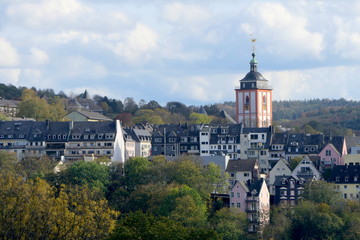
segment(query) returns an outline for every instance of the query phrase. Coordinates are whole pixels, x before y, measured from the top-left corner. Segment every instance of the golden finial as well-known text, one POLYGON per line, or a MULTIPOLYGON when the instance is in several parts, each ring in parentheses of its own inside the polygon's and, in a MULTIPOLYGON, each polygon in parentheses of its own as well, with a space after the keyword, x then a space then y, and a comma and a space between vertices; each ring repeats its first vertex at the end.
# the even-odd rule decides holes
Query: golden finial
POLYGON ((253 34, 250 34, 251 40, 251 41, 253 44, 253 54, 255 51, 255 46, 256 38, 253 37, 253 34))

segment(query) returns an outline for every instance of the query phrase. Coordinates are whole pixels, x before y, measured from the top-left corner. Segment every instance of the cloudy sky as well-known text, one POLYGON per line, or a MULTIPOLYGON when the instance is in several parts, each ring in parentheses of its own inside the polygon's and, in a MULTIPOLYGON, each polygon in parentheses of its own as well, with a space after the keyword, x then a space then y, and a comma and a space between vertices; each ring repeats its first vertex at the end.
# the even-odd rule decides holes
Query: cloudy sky
POLYGON ((271 0, 267 1, 255 0, 202 0, 196 1, 142 0, 0 0, 0 82, 17 86, 35 87, 39 89, 53 88, 56 92, 61 90, 68 94, 78 94, 87 89, 92 96, 96 94, 122 100, 130 96, 137 100, 155 100, 162 104, 171 101, 179 101, 189 105, 200 105, 235 100, 234 88, 248 71, 252 48, 251 37, 256 37, 256 57, 259 63, 258 69, 274 86, 273 99, 279 100, 325 98, 335 99, 342 98, 359 100, 360 78, 360 2, 349 0, 344 1, 334 0, 271 0))

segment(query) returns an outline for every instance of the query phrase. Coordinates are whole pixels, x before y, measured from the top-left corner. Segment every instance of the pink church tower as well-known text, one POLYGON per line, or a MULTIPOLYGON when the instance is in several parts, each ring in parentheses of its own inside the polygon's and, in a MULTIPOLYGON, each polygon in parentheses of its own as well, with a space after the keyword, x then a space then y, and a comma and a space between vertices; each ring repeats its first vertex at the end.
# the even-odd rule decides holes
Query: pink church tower
POLYGON ((244 127, 248 128, 253 127, 268 127, 272 125, 272 87, 268 80, 263 77, 262 74, 257 71, 257 62, 255 59, 255 55, 254 50, 252 54, 252 59, 250 62, 250 72, 246 74, 244 78, 240 80, 240 87, 237 89, 235 89, 236 95, 236 119, 237 123, 242 123, 244 127))

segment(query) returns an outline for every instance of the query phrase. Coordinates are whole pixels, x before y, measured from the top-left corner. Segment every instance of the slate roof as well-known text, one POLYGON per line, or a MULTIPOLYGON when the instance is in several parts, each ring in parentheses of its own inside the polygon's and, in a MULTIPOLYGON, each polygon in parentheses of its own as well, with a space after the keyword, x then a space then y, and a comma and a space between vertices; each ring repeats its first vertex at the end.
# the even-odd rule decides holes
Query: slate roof
POLYGON ((33 121, 0 121, 0 137, 3 139, 17 139, 22 138, 27 139, 30 133, 32 127, 33 121))
POLYGON ((18 107, 18 106, 20 103, 20 101, 8 100, 4 99, 0 99, 0 106, 5 107, 10 107, 14 108, 18 107))
POLYGON ((261 188, 263 184, 266 184, 264 179, 254 179, 256 180, 251 179, 253 180, 249 180, 248 179, 247 184, 249 191, 247 194, 249 197, 250 195, 251 197, 252 193, 256 193, 252 195, 254 196, 258 196, 260 193, 261 188))
POLYGON ((257 163, 257 160, 255 159, 247 159, 243 160, 239 159, 241 160, 229 160, 226 170, 228 172, 237 172, 246 171, 250 171, 254 170, 257 163))
POLYGON ((113 120, 97 112, 92 112, 79 110, 75 110, 66 115, 72 114, 71 113, 75 112, 79 113, 79 114, 84 116, 89 119, 104 121, 111 121, 113 120))
POLYGON ((351 183, 360 183, 360 165, 337 165, 332 167, 330 181, 332 182, 344 184, 346 183, 350 184, 351 183), (347 177, 347 182, 346 180, 347 177))
POLYGON ((230 124, 236 124, 236 122, 225 110, 221 110, 217 116, 224 119, 228 120, 230 124))
POLYGON ((349 155, 350 153, 353 154, 357 154, 355 153, 351 153, 351 148, 354 147, 359 147, 360 145, 360 137, 354 136, 346 136, 345 139, 346 140, 346 144, 348 151, 349 155))

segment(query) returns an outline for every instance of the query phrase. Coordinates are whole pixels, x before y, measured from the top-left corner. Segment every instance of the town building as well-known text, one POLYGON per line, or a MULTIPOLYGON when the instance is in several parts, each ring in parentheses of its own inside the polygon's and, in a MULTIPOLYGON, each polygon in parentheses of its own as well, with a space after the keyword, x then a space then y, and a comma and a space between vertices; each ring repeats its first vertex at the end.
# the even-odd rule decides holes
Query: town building
POLYGON ((274 204, 281 204, 293 206, 297 204, 298 202, 302 197, 301 195, 303 194, 306 180, 303 178, 297 178, 293 176, 289 175, 288 176, 284 175, 285 176, 277 176, 276 175, 274 184, 275 190, 274 204))
POLYGON ((2 98, 0 98, 0 113, 4 114, 6 116, 11 117, 15 117, 19 110, 19 106, 20 102, 18 101, 11 100, 7 100, 2 98))
POLYGON ((248 232, 256 232, 260 231, 269 223, 270 217, 270 195, 266 183, 264 179, 253 179, 246 181, 235 181, 230 190, 230 207, 234 207, 238 208, 247 213, 248 221, 249 219, 248 228, 248 232))
POLYGON ((360 201, 360 165, 338 165, 332 167, 331 172, 330 182, 334 184, 335 189, 339 192, 344 199, 347 199, 360 201))
POLYGON ((237 123, 242 123, 245 128, 268 127, 272 125, 272 87, 268 80, 265 79, 262 74, 257 71, 257 62, 255 58, 255 54, 253 51, 252 55, 252 59, 250 62, 250 72, 246 74, 244 78, 240 80, 240 87, 235 89, 236 95, 236 119, 237 123))
POLYGON ((113 121, 113 120, 97 112, 93 112, 80 110, 75 110, 65 115, 65 117, 64 118, 70 121, 113 121))

